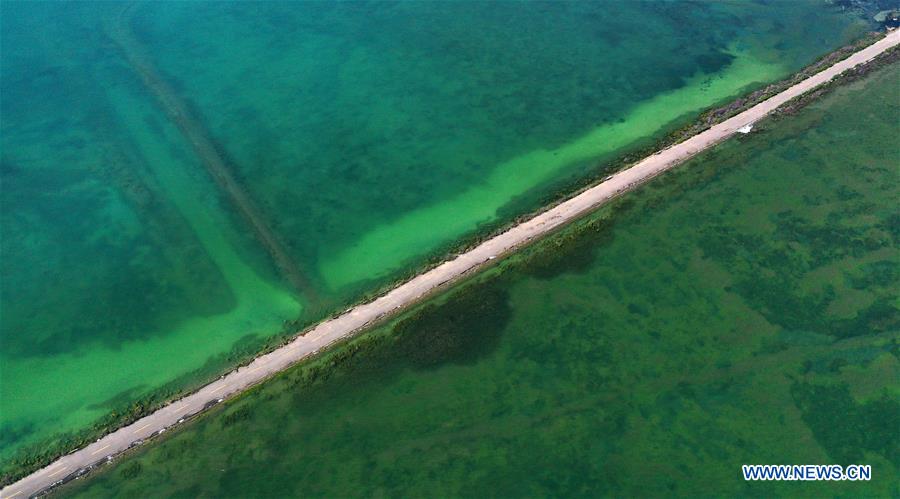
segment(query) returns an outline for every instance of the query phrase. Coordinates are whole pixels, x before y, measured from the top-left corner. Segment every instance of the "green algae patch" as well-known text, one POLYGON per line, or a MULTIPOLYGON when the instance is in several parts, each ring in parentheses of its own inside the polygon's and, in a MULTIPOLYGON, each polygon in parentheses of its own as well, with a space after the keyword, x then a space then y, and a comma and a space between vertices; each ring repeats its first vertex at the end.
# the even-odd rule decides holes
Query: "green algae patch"
MULTIPOLYGON (((228 227, 225 216, 215 203, 197 205, 195 196, 203 190, 177 157, 170 156, 165 143, 154 142, 154 136, 139 128, 134 131, 135 141, 143 154, 154 159, 150 168, 169 200, 191 229, 204 253, 215 267, 231 299, 226 309, 184 318, 161 333, 108 346, 104 345, 36 356, 20 356, 4 360, 1 368, 4 382, 2 423, 5 428, 36 428, 4 448, 9 453, 17 446, 33 444, 49 437, 83 428, 107 415, 111 407, 99 402, 122 392, 128 393, 131 400, 137 400, 173 380, 186 376, 211 358, 225 354, 241 339, 248 335, 264 337, 281 330, 284 323, 300 315, 302 308, 298 300, 281 286, 261 276, 243 257, 223 227, 228 227)), ((121 100, 120 114, 127 123, 140 123, 142 117, 128 115, 142 109, 141 103, 118 95, 121 100)))
POLYGON ((634 142, 657 133, 668 124, 692 112, 697 112, 734 95, 754 83, 772 80, 786 72, 781 66, 760 62, 745 54, 735 54, 733 60, 721 73, 697 75, 689 80, 683 88, 659 95, 639 105, 617 123, 601 126, 572 142, 551 150, 536 150, 514 158, 499 165, 473 187, 450 199, 409 212, 394 222, 376 227, 346 249, 324 259, 321 272, 330 287, 339 288, 355 281, 386 275, 422 252, 427 252, 455 238, 473 231, 481 224, 494 223, 498 210, 521 194, 531 190, 576 166, 584 167, 585 162, 610 156, 634 142))
MULTIPOLYGON (((301 314, 304 306, 268 269, 267 257, 245 236, 174 129, 132 81, 115 66, 115 57, 96 59, 84 73, 58 69, 55 52, 39 50, 24 61, 47 68, 42 85, 59 87, 51 103, 71 110, 65 118, 53 118, 58 109, 40 104, 12 81, 3 88, 27 104, 4 101, 2 225, 2 344, 0 410, 0 460, 4 477, 19 462, 30 460, 107 430, 138 405, 142 410, 225 370, 231 363, 222 360, 249 340, 258 345, 301 314)), ((20 60, 5 61, 13 75, 21 72, 20 60)))

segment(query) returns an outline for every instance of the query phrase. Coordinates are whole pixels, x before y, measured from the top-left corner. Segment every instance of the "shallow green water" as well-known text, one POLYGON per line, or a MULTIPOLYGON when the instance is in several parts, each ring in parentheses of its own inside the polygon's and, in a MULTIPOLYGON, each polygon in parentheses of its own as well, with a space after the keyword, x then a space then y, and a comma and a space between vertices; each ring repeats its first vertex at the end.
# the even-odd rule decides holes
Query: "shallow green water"
POLYGON ((753 83, 779 77, 858 35, 866 25, 852 14, 811 2, 690 4, 622 2, 573 4, 509 3, 146 3, 123 17, 118 3, 4 3, 2 21, 0 247, 0 470, 16 455, 39 450, 158 389, 174 391, 222 371, 238 355, 254 351, 268 338, 310 322, 409 271, 480 227, 500 223, 538 206, 545 196, 629 147, 647 144, 673 124, 753 83), (205 171, 203 164, 107 33, 110 25, 133 31, 147 58, 189 107, 301 269, 311 277, 317 296, 298 296, 285 284, 257 239, 205 171))
POLYGON ((226 354, 242 338, 271 335, 302 312, 299 302, 265 271, 266 258, 234 225, 196 159, 132 74, 108 47, 109 41, 89 31, 102 16, 78 6, 44 5, 10 5, 4 17, 2 248, 2 442, 0 455, 5 461, 18 450, 55 434, 80 429, 148 392, 204 366, 210 359, 226 354))
POLYGON ((715 496, 754 495, 886 497, 900 495, 900 361, 897 348, 900 337, 900 209, 900 160, 894 139, 898 125, 900 67, 896 64, 861 82, 840 89, 795 116, 761 125, 762 132, 729 141, 452 292, 306 367, 297 368, 65 492, 82 497, 487 496, 715 496), (873 466, 872 482, 812 483, 746 483, 739 466, 752 463, 861 463, 873 466))

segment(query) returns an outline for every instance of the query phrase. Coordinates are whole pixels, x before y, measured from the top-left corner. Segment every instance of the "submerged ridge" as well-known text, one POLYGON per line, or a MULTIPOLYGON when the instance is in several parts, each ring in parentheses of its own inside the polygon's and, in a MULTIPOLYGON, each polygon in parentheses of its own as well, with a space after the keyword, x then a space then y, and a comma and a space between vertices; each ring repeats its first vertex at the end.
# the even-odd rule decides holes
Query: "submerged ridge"
POLYGON ((193 116, 172 87, 165 81, 145 54, 129 27, 129 18, 135 4, 130 4, 112 21, 106 23, 106 32, 124 54, 125 58, 147 88, 156 98, 160 105, 188 142, 218 187, 251 227, 259 242, 266 250, 285 279, 308 300, 313 302, 317 301, 317 293, 307 278, 287 252, 263 214, 251 197, 235 179, 222 156, 199 121, 193 116))

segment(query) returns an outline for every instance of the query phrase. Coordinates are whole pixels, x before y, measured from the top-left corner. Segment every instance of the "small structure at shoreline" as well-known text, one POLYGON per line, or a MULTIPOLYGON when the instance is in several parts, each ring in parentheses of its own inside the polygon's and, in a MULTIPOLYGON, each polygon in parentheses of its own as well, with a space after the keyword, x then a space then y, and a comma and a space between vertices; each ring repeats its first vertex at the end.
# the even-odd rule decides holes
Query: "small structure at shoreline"
POLYGON ((875 21, 883 25, 886 29, 891 30, 900 27, 900 10, 885 10, 877 13, 874 17, 875 21))
POLYGON ((753 124, 747 124, 737 129, 737 133, 738 132, 742 134, 747 134, 751 132, 753 128, 753 124))

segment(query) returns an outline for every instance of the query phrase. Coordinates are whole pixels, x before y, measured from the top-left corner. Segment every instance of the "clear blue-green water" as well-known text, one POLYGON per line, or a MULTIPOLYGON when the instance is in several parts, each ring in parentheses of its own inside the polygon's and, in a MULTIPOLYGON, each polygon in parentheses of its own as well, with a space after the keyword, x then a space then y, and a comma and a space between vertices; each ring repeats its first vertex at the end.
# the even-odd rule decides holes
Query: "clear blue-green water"
POLYGON ((215 375, 271 338, 306 325, 411 271, 463 238, 532 210, 562 185, 599 172, 605 162, 626 150, 648 144, 700 110, 762 82, 774 80, 859 35, 868 25, 854 13, 814 1, 769 3, 665 2, 522 3, 437 2, 369 3, 139 3, 127 10, 122 3, 7 2, 2 6, 0 222, 0 463, 39 453, 152 393, 170 393, 215 375), (173 119, 171 102, 178 102, 191 118, 191 129, 207 140, 310 285, 300 292, 290 285, 230 195, 208 174, 208 159, 191 144, 181 119, 173 119), (152 68, 167 85, 168 106, 141 76, 141 68, 152 68))

